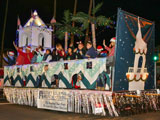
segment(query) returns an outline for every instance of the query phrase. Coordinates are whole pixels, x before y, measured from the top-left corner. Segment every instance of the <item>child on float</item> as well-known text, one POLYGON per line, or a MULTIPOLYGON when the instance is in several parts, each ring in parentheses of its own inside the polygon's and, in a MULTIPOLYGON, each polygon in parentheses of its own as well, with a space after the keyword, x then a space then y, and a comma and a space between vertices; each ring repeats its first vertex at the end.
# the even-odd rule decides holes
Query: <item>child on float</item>
POLYGON ((75 56, 75 59, 83 59, 84 55, 85 57, 86 51, 82 42, 80 42, 82 41, 78 42, 78 50, 76 47, 73 52, 74 52, 75 56))
POLYGON ((52 60, 49 62, 58 61, 59 60, 59 56, 57 55, 56 54, 56 49, 53 49, 51 54, 52 56, 52 60))
POLYGON ((42 46, 38 46, 40 47, 36 48, 37 58, 36 63, 41 63, 43 60, 44 55, 44 51, 42 50, 44 50, 42 46))
POLYGON ((106 57, 107 55, 107 51, 102 49, 104 48, 100 45, 98 45, 97 48, 98 57, 106 57))
POLYGON ((31 64, 34 64, 38 62, 36 62, 37 60, 37 54, 36 50, 34 50, 32 51, 33 57, 31 60, 31 64))
POLYGON ((97 56, 97 52, 95 48, 93 46, 91 41, 88 41, 86 45, 87 51, 84 57, 85 58, 96 58, 97 56))
POLYGON ((3 57, 4 59, 8 64, 10 66, 15 65, 16 64, 16 60, 15 56, 14 51, 10 51, 6 53, 8 54, 7 55, 6 57, 3 53, 3 57))
POLYGON ((43 62, 50 62, 52 59, 51 50, 50 49, 46 49, 46 52, 43 57, 43 62))
POLYGON ((70 48, 69 46, 67 54, 65 58, 65 60, 74 60, 75 58, 75 56, 73 52, 71 51, 73 51, 71 46, 70 48))
POLYGON ((60 60, 64 60, 66 56, 65 52, 61 44, 57 43, 59 44, 56 44, 56 55, 58 55, 59 59, 60 60))

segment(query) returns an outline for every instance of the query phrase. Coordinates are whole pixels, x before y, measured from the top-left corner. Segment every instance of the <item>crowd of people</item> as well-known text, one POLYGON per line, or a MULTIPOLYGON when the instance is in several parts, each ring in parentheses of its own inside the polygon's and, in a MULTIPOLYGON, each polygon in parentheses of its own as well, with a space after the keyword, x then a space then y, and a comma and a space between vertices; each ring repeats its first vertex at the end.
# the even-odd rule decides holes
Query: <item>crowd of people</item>
POLYGON ((51 49, 46 49, 45 52, 42 46, 37 47, 36 49, 31 51, 31 47, 29 46, 25 47, 25 51, 24 53, 23 47, 17 47, 13 41, 13 44, 14 46, 17 51, 17 58, 15 55, 14 51, 11 51, 7 52, 7 56, 5 55, 3 55, 4 59, 8 64, 9 66, 14 65, 15 65, 34 64, 44 62, 49 62, 67 60, 73 60, 78 59, 93 58, 100 57, 113 56, 115 51, 115 42, 116 38, 115 37, 110 40, 110 43, 109 48, 105 43, 106 41, 104 40, 103 42, 104 50, 102 46, 97 46, 97 49, 94 48, 91 41, 88 41, 85 47, 82 42, 79 42, 78 44, 78 48, 74 48, 73 44, 70 44, 68 50, 66 51, 65 52, 61 44, 56 44, 56 48, 51 51, 51 49))

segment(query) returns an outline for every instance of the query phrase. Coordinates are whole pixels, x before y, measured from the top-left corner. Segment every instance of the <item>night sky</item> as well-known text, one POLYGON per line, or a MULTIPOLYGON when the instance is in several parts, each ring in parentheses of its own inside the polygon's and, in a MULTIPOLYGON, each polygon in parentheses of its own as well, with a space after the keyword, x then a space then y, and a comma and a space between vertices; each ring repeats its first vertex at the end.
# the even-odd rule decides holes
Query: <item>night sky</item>
MULTIPOLYGON (((53 15, 54 0, 9 0, 8 12, 6 29, 5 38, 4 48, 13 48, 12 42, 17 39, 16 38, 17 20, 17 16, 19 15, 21 22, 22 26, 24 25, 31 16, 31 11, 37 10, 38 13, 40 17, 45 23, 49 23, 53 15)), ((155 21, 156 28, 155 33, 155 44, 156 46, 160 45, 160 33, 159 35, 160 30, 159 25, 160 27, 160 9, 158 0, 153 0, 149 1, 143 0, 95 0, 96 4, 100 2, 104 3, 101 9, 96 15, 103 15, 107 17, 111 17, 112 20, 116 21, 117 13, 117 8, 120 8, 124 10, 152 21, 155 21)), ((73 12, 74 2, 74 0, 57 0, 57 12, 56 19, 58 22, 62 20, 64 10, 68 9, 72 12, 73 12)), ((97 35, 96 33, 98 45, 101 43, 104 38, 109 41, 111 37, 115 36, 115 29, 111 29, 106 27, 104 28, 98 28, 97 31, 97 35)), ((2 32, 4 20, 4 16, 6 3, 6 0, 1 0, 0 3, 0 16, 1 14, 0 21, 0 42, 2 38, 2 32)), ((82 11, 88 13, 89 4, 89 0, 78 0, 77 12, 78 11, 82 11)))

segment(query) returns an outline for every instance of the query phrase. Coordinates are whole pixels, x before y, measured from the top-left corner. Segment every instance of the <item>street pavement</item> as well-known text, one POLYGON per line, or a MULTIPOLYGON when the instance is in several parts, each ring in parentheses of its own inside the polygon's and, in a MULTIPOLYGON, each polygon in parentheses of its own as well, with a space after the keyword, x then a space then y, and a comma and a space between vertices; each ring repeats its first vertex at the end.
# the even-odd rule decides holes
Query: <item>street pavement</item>
POLYGON ((26 106, 11 104, 5 101, 0 101, 0 120, 160 120, 160 111, 157 112, 145 113, 137 115, 130 116, 124 117, 115 117, 103 116, 93 115, 79 114, 62 112, 54 111, 50 110, 38 109, 35 107, 26 106))

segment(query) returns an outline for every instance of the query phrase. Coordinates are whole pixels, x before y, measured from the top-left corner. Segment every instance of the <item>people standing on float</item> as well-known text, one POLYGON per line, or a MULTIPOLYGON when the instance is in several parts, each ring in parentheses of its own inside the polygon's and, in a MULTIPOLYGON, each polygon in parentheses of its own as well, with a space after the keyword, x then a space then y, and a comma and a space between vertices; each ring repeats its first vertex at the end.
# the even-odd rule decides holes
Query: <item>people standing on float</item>
POLYGON ((109 46, 110 47, 106 46, 105 41, 106 40, 103 40, 103 44, 105 48, 108 52, 108 58, 106 62, 106 71, 109 75, 111 71, 111 66, 114 66, 115 62, 114 64, 115 60, 114 61, 115 48, 115 44, 116 38, 114 37, 112 38, 111 38, 110 42, 111 42, 109 46))
POLYGON ((75 58, 75 56, 73 52, 71 51, 73 51, 71 47, 69 47, 68 50, 68 52, 65 58, 65 60, 74 60, 75 58))
POLYGON ((36 62, 37 60, 37 54, 36 50, 33 50, 32 52, 33 56, 31 60, 31 64, 34 64, 38 62, 36 62))
POLYGON ((26 52, 19 51, 19 53, 23 55, 24 57, 24 64, 31 64, 31 60, 33 57, 33 55, 31 51, 31 47, 29 46, 26 47, 26 52))
POLYGON ((97 56, 97 52, 93 46, 91 41, 88 41, 86 47, 88 50, 86 53, 85 57, 83 58, 96 58, 97 56))
POLYGON ((78 50, 77 48, 73 49, 75 50, 73 51, 75 55, 75 59, 83 59, 83 55, 84 57, 86 53, 86 51, 84 47, 83 43, 80 42, 78 45, 78 50))
POLYGON ((97 48, 98 57, 106 57, 107 55, 107 51, 102 49, 104 48, 100 45, 98 45, 97 48))
POLYGON ((109 47, 105 44, 105 40, 103 40, 103 44, 105 48, 109 53, 108 56, 114 56, 115 50, 115 44, 116 38, 114 37, 112 38, 111 38, 110 42, 111 42, 109 46, 109 47))
POLYGON ((7 57, 3 54, 4 61, 5 60, 8 64, 10 66, 15 65, 16 61, 15 55, 13 51, 9 51, 8 53, 7 51, 7 57))
POLYGON ((56 44, 56 55, 58 55, 59 59, 60 60, 64 60, 66 56, 65 52, 61 44, 57 43, 59 44, 56 44))
POLYGON ((16 65, 23 65, 24 63, 24 56, 17 51, 23 51, 23 47, 17 47, 15 43, 13 41, 13 44, 18 53, 16 60, 16 65))
POLYGON ((37 59, 36 63, 41 63, 43 60, 44 55, 43 48, 44 47, 40 46, 36 49, 37 55, 37 59))
MULTIPOLYGON (((19 54, 19 56, 23 56, 24 58, 23 62, 24 61, 24 64, 31 64, 31 62, 33 55, 31 51, 31 47, 29 46, 26 47, 25 52, 21 51, 23 50, 18 49, 18 48, 15 44, 13 41, 14 46, 18 52, 19 54)), ((18 62, 22 62, 21 60, 18 62)))
POLYGON ((50 49, 46 49, 46 52, 43 57, 43 62, 50 62, 52 59, 51 50, 50 49))

